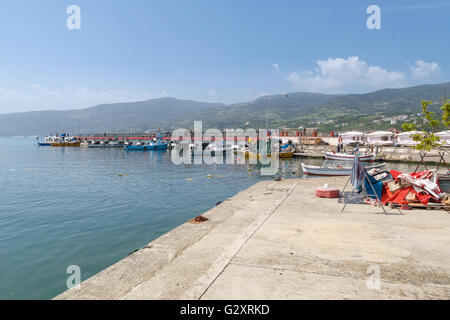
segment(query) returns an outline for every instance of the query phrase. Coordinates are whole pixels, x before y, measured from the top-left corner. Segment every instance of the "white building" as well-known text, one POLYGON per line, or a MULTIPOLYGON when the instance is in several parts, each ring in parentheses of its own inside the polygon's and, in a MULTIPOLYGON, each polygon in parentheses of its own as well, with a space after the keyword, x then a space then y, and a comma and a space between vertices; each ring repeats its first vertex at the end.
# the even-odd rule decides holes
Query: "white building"
POLYGON ((341 134, 340 135, 340 136, 342 139, 344 145, 356 144, 362 144, 364 143, 363 139, 364 135, 364 133, 357 131, 351 131, 353 132, 348 132, 341 134))
POLYGON ((421 133, 418 131, 411 131, 407 132, 404 132, 397 134, 396 138, 396 142, 398 145, 405 146, 414 146, 418 144, 418 142, 414 141, 411 135, 421 133))
POLYGON ((378 131, 366 135, 366 143, 369 145, 394 145, 394 134, 393 132, 383 131, 378 131))
POLYGON ((450 145, 450 130, 445 131, 439 132, 434 135, 438 136, 441 140, 441 142, 447 145, 450 145))

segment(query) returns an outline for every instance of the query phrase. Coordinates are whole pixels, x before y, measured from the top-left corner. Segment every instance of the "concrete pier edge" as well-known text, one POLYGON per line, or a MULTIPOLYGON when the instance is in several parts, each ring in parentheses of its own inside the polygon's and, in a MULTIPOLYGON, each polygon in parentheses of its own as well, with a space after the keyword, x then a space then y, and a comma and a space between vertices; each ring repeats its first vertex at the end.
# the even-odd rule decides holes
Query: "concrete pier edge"
POLYGON ((344 213, 339 213, 343 205, 336 199, 314 198, 314 188, 325 183, 342 188, 347 178, 313 178, 260 182, 213 208, 203 215, 209 220, 199 224, 185 223, 152 242, 145 248, 122 260, 83 282, 80 289, 71 289, 59 295, 54 299, 446 299, 450 298, 450 217, 447 212, 438 210, 421 210, 403 211, 388 209, 389 215, 384 215, 381 209, 369 205, 349 204, 344 213), (367 271, 378 267, 381 287, 373 289, 367 284, 373 274, 367 271))

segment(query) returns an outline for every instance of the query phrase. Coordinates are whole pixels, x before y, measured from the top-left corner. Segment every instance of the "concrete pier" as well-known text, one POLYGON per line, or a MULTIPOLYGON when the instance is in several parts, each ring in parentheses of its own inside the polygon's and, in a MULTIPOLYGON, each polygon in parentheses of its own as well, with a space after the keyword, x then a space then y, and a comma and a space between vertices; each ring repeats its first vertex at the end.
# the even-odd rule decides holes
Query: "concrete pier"
MULTIPOLYGON (((377 156, 384 162, 403 163, 418 164, 421 158, 418 150, 415 150, 408 147, 401 147, 385 146, 383 147, 379 147, 377 156)), ((304 150, 304 152, 295 153, 294 156, 300 158, 324 158, 324 152, 331 152, 336 150, 330 145, 321 146, 307 146, 304 150)), ((427 165, 437 165, 441 161, 438 149, 427 153, 424 159, 427 165)), ((450 148, 442 148, 441 152, 444 152, 444 159, 448 165, 450 163, 450 148)), ((369 151, 367 147, 360 147, 360 152, 364 154, 369 151)), ((352 148, 346 147, 346 151, 351 154, 352 148)))
POLYGON ((448 212, 437 210, 419 210, 401 211, 387 208, 389 215, 385 215, 380 208, 362 204, 349 204, 344 213, 340 213, 343 204, 336 199, 322 199, 314 197, 314 188, 325 183, 343 188, 346 178, 310 178, 260 182, 222 203, 204 214, 209 220, 198 224, 187 222, 152 242, 146 247, 83 282, 80 289, 73 289, 60 295, 55 299, 450 299, 450 216, 448 212), (377 287, 378 270, 380 283, 377 287))

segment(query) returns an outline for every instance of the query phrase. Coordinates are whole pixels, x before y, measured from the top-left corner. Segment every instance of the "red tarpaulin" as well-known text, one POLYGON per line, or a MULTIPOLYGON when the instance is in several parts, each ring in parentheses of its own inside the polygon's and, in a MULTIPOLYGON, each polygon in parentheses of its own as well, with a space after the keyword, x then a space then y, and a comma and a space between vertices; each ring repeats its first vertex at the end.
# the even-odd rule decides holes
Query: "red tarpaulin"
MULTIPOLYGON (((424 205, 428 204, 433 197, 429 194, 425 192, 418 192, 414 189, 413 185, 398 190, 394 193, 391 192, 387 184, 385 184, 383 188, 383 194, 381 200, 383 204, 390 202, 402 204, 405 203, 409 203, 405 199, 408 193, 410 192, 416 195, 417 199, 424 205)), ((428 171, 412 173, 409 175, 413 178, 420 178, 427 175, 428 171)), ((395 170, 391 170, 390 172, 395 180, 403 172, 400 172, 395 170)), ((439 189, 440 189, 438 182, 437 184, 439 189)))

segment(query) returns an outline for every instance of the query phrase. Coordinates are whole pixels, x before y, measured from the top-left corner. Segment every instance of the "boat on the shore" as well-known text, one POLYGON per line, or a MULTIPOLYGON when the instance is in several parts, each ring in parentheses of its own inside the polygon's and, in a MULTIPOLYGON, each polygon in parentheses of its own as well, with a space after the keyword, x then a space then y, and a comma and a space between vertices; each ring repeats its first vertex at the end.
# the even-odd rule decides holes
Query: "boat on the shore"
MULTIPOLYGON (((337 153, 329 152, 324 152, 325 159, 328 160, 349 161, 353 161, 355 157, 356 154, 337 153)), ((370 162, 375 160, 376 156, 375 154, 371 154, 367 155, 358 155, 360 161, 365 162, 370 162)))
MULTIPOLYGON (((332 167, 323 167, 310 165, 306 165, 303 163, 301 163, 303 174, 307 175, 328 176, 347 176, 351 175, 352 169, 352 167, 344 167, 340 166, 332 167)), ((376 168, 381 168, 385 166, 385 162, 380 164, 370 166, 366 166, 367 171, 368 170, 376 168)))

